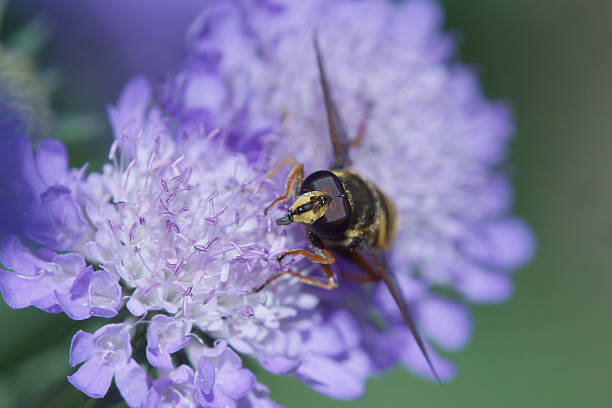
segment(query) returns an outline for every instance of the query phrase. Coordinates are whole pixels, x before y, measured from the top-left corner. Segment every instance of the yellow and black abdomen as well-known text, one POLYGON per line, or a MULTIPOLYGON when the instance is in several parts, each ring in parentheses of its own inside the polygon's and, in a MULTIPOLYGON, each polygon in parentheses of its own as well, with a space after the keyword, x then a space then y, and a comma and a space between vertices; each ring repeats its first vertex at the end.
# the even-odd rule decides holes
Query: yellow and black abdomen
POLYGON ((352 246, 358 238, 363 238, 372 246, 387 249, 395 233, 397 218, 392 204, 388 198, 370 181, 350 170, 332 171, 340 180, 347 195, 351 211, 349 224, 345 234, 345 238, 341 246, 352 246))

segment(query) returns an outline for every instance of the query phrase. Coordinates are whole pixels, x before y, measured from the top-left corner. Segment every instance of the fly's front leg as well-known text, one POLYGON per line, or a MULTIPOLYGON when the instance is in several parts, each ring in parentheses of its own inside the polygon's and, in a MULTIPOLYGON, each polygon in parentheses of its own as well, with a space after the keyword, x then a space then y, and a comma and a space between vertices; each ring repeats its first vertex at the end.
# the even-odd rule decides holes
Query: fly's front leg
POLYGON ((322 264, 321 267, 325 275, 326 281, 321 281, 309 276, 304 276, 292 270, 287 270, 279 273, 269 278, 260 286, 252 291, 252 293, 256 293, 260 291, 269 284, 286 275, 290 275, 296 278, 302 283, 329 290, 337 288, 338 284, 337 280, 330 266, 322 264))
POLYGON ((292 255, 301 255, 307 258, 316 263, 329 265, 330 264, 334 264, 336 260, 332 252, 324 248, 317 248, 319 255, 301 248, 284 252, 276 258, 279 263, 287 256, 292 255))
POLYGON ((285 275, 289 275, 293 276, 303 283, 329 290, 336 288, 338 286, 338 282, 332 270, 330 265, 335 263, 335 258, 332 252, 328 250, 320 240, 309 231, 307 232, 314 249, 317 253, 310 252, 304 249, 298 249, 287 251, 277 257, 278 262, 290 255, 301 255, 320 265, 325 277, 325 282, 309 276, 304 276, 292 270, 286 270, 276 274, 269 278, 259 287, 252 291, 257 293, 270 283, 280 278, 285 275))
POLYGON ((296 193, 302 183, 304 177, 303 166, 301 163, 297 163, 293 157, 289 157, 280 162, 276 167, 266 174, 266 177, 273 177, 284 164, 291 163, 293 164, 285 185, 285 190, 282 196, 279 197, 267 206, 264 211, 264 215, 266 215, 270 209, 278 203, 290 198, 292 187, 296 193))

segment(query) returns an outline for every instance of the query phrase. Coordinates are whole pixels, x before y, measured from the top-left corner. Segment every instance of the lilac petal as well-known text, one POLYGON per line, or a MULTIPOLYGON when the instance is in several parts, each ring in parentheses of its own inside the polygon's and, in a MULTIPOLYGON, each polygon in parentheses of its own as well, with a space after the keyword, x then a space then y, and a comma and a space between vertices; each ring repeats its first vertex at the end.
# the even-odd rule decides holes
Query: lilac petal
POLYGON ((197 383, 202 392, 206 394, 210 394, 212 392, 215 381, 215 368, 213 364, 207 359, 205 357, 201 357, 198 366, 198 372, 197 383))
POLYGON ((100 360, 94 358, 87 361, 79 368, 75 374, 67 377, 69 382, 91 398, 101 398, 107 393, 111 383, 113 375, 113 368, 106 364, 101 363, 100 360))
POLYGON ((221 370, 218 374, 216 384, 223 393, 231 398, 236 400, 242 398, 251 390, 255 383, 255 377, 252 372, 247 369, 241 368, 243 369, 231 370, 221 370))
POLYGON ((494 223, 490 223, 481 228, 478 235, 471 237, 463 243, 462 248, 469 257, 476 259, 491 267, 503 270, 510 270, 519 268, 528 260, 532 257, 535 250, 536 244, 533 235, 524 222, 516 218, 503 219, 494 223))
POLYGON ((16 236, 12 235, 6 238, 2 243, 0 263, 6 268, 14 271, 21 275, 35 276, 39 274, 39 266, 41 262, 28 248, 24 246, 16 236))
POLYGON ((94 343, 94 337, 92 334, 79 330, 73 337, 71 341, 69 364, 73 367, 85 361, 90 358, 93 354, 95 350, 94 343))
POLYGON ((365 350, 369 354, 373 369, 380 372, 389 369, 397 363, 399 359, 401 350, 406 346, 403 338, 396 336, 390 331, 381 332, 377 327, 370 326, 366 326, 363 331, 364 345, 365 350))
POLYGON ((14 134, 3 132, 0 141, 0 161, 3 166, 0 176, 0 234, 15 233, 21 234, 21 221, 23 209, 36 199, 38 189, 45 187, 38 179, 36 174, 31 144, 27 136, 20 133, 14 134), (29 174, 38 183, 32 183, 29 179, 29 174))
MULTIPOLYGON (((402 361, 408 369, 418 375, 431 380, 436 380, 423 354, 407 329, 405 332, 407 340, 401 356, 402 361)), ((432 348, 427 347, 428 353, 435 369, 441 381, 447 381, 451 379, 455 376, 456 370, 453 364, 439 356, 432 348)))
POLYGON ((334 326, 339 332, 346 348, 351 348, 358 347, 361 340, 360 328, 355 320, 348 311, 342 309, 337 311, 329 318, 330 324, 334 326))
POLYGON ((324 394, 330 397, 343 400, 355 399, 359 397, 363 394, 365 385, 365 380, 360 373, 355 373, 348 369, 342 362, 338 362, 330 358, 316 355, 309 355, 302 363, 297 371, 298 376, 308 383, 311 387, 324 394))
POLYGON ((111 273, 105 270, 98 270, 93 273, 91 282, 89 288, 88 294, 91 307, 91 315, 109 318, 115 316, 121 304, 121 296, 122 294, 118 276, 111 273))
POLYGON ((55 296, 60 307, 62 312, 69 316, 72 320, 83 320, 91 317, 90 310, 89 306, 83 302, 83 298, 72 299, 70 294, 60 293, 56 291, 55 296))
POLYGON ((344 342, 338 330, 330 325, 325 324, 316 327, 308 332, 308 336, 304 342, 304 347, 310 351, 318 354, 333 355, 338 355, 345 351, 344 342))
MULTIPOLYGON (((0 290, 5 301, 8 306, 14 309, 19 309, 34 305, 37 301, 45 298, 50 293, 51 289, 41 284, 39 279, 29 280, 21 278, 14 273, 0 269, 0 290)), ((44 304, 38 303, 43 307, 50 302, 44 302, 44 304)))
POLYGON ((488 272, 474 266, 466 266, 462 271, 461 277, 457 282, 457 287, 459 291, 469 299, 475 302, 488 303, 495 303, 507 300, 511 295, 513 291, 513 286, 512 279, 508 276, 502 273, 488 272))
POLYGON ((173 367, 170 354, 175 352, 183 348, 189 343, 191 338, 187 336, 191 328, 189 324, 162 314, 158 314, 153 317, 150 322, 147 334, 147 346, 146 351, 147 357, 150 363, 155 366, 167 369, 172 369, 173 367))
POLYGON ((138 407, 142 405, 146 399, 150 387, 149 378, 143 369, 131 358, 127 364, 116 367, 115 372, 115 382, 120 392, 127 404, 131 407, 138 407))
POLYGON ((450 300, 438 298, 436 299, 428 299, 422 302, 418 305, 420 326, 423 334, 447 350, 458 350, 465 346, 469 340, 472 330, 472 325, 471 316, 466 306, 450 300))
POLYGON ((108 324, 97 330, 94 334, 96 348, 98 353, 104 355, 108 364, 115 366, 125 364, 130 360, 132 353, 132 349, 130 341, 130 334, 124 325, 120 323, 116 324, 108 324))
POLYGON ((267 370, 274 374, 279 375, 285 375, 289 374, 293 372, 298 368, 301 363, 300 360, 278 355, 265 356, 265 357, 258 360, 261 365, 267 370))
POLYGON ((236 408, 236 402, 228 396, 226 395, 215 386, 215 390, 209 394, 203 394, 199 393, 198 398, 201 405, 208 408, 236 408))
POLYGON ((152 90, 149 82, 144 76, 139 76, 132 79, 124 88, 120 96, 116 106, 108 106, 108 112, 115 137, 119 139, 123 137, 127 137, 131 136, 130 131, 136 132, 143 120, 146 109, 151 99, 152 90))
POLYGON ((152 347, 148 346, 146 349, 146 355, 147 359, 152 366, 162 368, 168 370, 174 368, 173 363, 169 353, 163 353, 160 349, 156 347, 152 347))
POLYGON ((63 176, 67 174, 68 170, 68 157, 67 150, 64 144, 58 140, 43 140, 39 145, 37 150, 35 159, 38 172, 43 182, 48 185, 63 184, 65 181, 63 176))
POLYGON ((73 300, 83 296, 87 293, 91 280, 93 273, 93 269, 91 266, 87 266, 80 271, 79 274, 74 281, 70 290, 70 298, 73 300))
POLYGON ((87 226, 80 213, 79 207, 74 201, 71 195, 71 191, 65 186, 53 185, 40 195, 41 203, 34 202, 30 206, 24 210, 25 214, 24 221, 24 234, 29 238, 41 244, 46 245, 57 250, 67 250, 79 239, 86 230, 87 226))

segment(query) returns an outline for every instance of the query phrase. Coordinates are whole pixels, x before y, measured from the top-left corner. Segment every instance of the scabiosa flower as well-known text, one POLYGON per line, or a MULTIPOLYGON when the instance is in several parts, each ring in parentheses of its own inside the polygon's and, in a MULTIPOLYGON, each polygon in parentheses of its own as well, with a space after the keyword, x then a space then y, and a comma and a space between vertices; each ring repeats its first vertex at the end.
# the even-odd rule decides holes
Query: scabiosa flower
MULTIPOLYGON (((307 172, 329 167, 331 152, 312 39, 317 32, 335 99, 349 133, 356 136, 363 127, 367 136, 352 150, 353 168, 375 182, 392 199, 399 213, 400 227, 388 256, 392 271, 407 283, 418 276, 422 294, 415 299, 433 298, 428 308, 413 305, 418 314, 443 322, 457 323, 452 330, 442 330, 443 324, 427 326, 430 336, 444 334, 455 340, 439 338, 435 342, 443 348, 462 348, 469 336, 469 318, 464 308, 451 301, 439 302, 428 293, 430 287, 439 286, 454 290, 470 302, 504 302, 512 293, 512 279, 508 273, 524 264, 533 254, 534 241, 527 225, 509 213, 513 194, 507 176, 497 169, 504 160, 513 127, 511 114, 505 104, 488 102, 483 96, 474 73, 465 67, 452 63, 453 39, 441 31, 441 10, 435 2, 418 0, 400 2, 343 0, 331 3, 323 1, 299 2, 226 2, 204 12, 188 32, 192 52, 184 71, 170 80, 164 94, 164 106, 175 115, 191 121, 235 129, 248 137, 242 143, 268 130, 280 136, 265 143, 264 152, 278 159, 293 155, 304 164, 307 172)), ((382 369, 401 358, 409 368, 422 373, 423 358, 404 358, 392 352, 383 357, 372 348, 368 348, 374 361, 387 361, 382 369)), ((375 336, 376 341, 363 339, 368 345, 394 341, 388 336, 375 336)), ((399 330, 403 344, 412 341, 404 327, 399 330)), ((362 332, 370 333, 368 320, 358 319, 362 332)), ((333 304, 349 307, 334 294, 333 304)), ((352 309, 354 317, 360 315, 358 304, 352 309)), ((387 314, 387 323, 398 321, 387 314)))
POLYGON ((293 155, 304 164, 307 172, 327 167, 331 161, 327 127, 312 42, 313 34, 317 32, 335 99, 349 133, 356 136, 360 127, 366 125, 366 137, 351 151, 354 169, 372 180, 391 197, 400 215, 401 224, 389 261, 398 275, 418 274, 432 284, 453 287, 473 302, 501 302, 511 294, 512 282, 507 272, 522 266, 532 255, 534 244, 530 231, 523 222, 509 214, 512 194, 508 178, 496 168, 506 158, 506 150, 513 128, 511 113, 504 104, 489 102, 483 97, 474 74, 464 66, 452 64, 453 40, 440 30, 442 13, 436 2, 425 0, 396 2, 373 0, 342 0, 331 3, 322 0, 305 2, 255 2, 243 1, 227 2, 204 12, 190 30, 192 55, 188 65, 190 75, 179 77, 175 91, 184 95, 184 105, 173 109, 184 116, 201 111, 221 111, 215 118, 224 118, 247 133, 256 133, 268 126, 282 137, 274 142, 272 155, 293 155), (208 86, 211 71, 225 81, 224 93, 215 90, 215 104, 204 91, 208 86))
MULTIPOLYGON (((376 182, 394 200, 403 225, 388 258, 426 342, 450 351, 463 347, 472 332, 467 307, 430 291, 433 284, 455 288, 472 300, 499 300, 508 295, 498 282, 509 285, 504 273, 524 260, 531 245, 524 225, 507 214, 508 184, 492 167, 502 159, 510 123, 504 108, 484 102, 468 71, 446 67, 451 41, 439 33, 437 8, 430 1, 401 3, 344 1, 328 4, 318 0, 305 5, 264 2, 211 4, 189 34, 193 53, 184 68, 156 93, 146 79, 139 77, 128 83, 109 115, 115 138, 102 171, 84 176, 84 170, 68 169, 61 145, 49 142, 53 154, 37 151, 37 168, 29 161, 23 178, 31 189, 37 213, 46 214, 23 235, 6 237, 2 247, 1 293, 14 308, 32 305, 51 312, 64 312, 76 320, 93 315, 114 319, 94 333, 77 332, 72 342, 70 363, 80 368, 68 379, 90 397, 103 397, 113 380, 129 406, 274 407, 267 390, 242 363, 241 354, 251 356, 264 368, 278 375, 293 374, 321 393, 340 399, 356 398, 363 393, 365 380, 400 361, 420 376, 432 376, 386 289, 379 285, 370 289, 343 280, 340 289, 328 292, 307 287, 292 278, 278 280, 255 292, 268 278, 290 267, 301 274, 317 274, 318 266, 297 257, 279 264, 275 258, 284 251, 309 245, 301 229, 276 227, 262 209, 282 193, 284 181, 280 174, 270 180, 265 174, 288 155, 294 155, 311 171, 327 167, 330 158, 326 124, 311 42, 315 20, 335 96, 350 131, 355 134, 361 116, 368 116, 368 136, 353 152, 356 169, 376 182), (41 197, 48 189, 60 190, 63 205, 50 205, 41 197), (514 231, 515 246, 508 246, 508 231, 514 231), (357 28, 345 22, 365 16, 357 28), (35 289, 36 297, 23 293, 35 289)), ((452 377, 455 367, 432 351, 433 362, 443 380, 452 377)), ((356 268, 339 260, 338 271, 356 268)), ((23 149, 25 158, 34 157, 29 145, 23 149)))

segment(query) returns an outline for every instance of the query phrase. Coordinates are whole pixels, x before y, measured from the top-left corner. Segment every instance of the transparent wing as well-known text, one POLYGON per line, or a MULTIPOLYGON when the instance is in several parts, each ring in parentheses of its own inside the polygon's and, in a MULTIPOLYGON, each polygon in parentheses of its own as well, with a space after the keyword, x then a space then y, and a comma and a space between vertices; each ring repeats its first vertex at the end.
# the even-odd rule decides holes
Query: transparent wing
POLYGON ((349 142, 345 128, 339 115, 335 104, 332 98, 324 67, 316 33, 313 38, 320 78, 321 86, 323 91, 324 99, 328 120, 330 135, 333 151, 333 158, 332 169, 341 169, 350 166, 351 162, 348 154, 349 142))
POLYGON ((382 256, 374 253, 365 241, 361 241, 364 250, 374 262, 376 267, 377 272, 386 285, 399 308, 404 320, 411 332, 415 340, 427 362, 434 376, 439 383, 442 383, 436 371, 419 333, 409 312, 396 279, 392 272, 387 266, 382 256))

